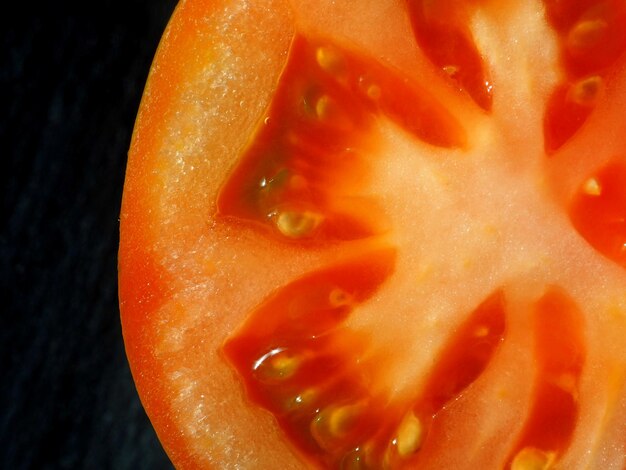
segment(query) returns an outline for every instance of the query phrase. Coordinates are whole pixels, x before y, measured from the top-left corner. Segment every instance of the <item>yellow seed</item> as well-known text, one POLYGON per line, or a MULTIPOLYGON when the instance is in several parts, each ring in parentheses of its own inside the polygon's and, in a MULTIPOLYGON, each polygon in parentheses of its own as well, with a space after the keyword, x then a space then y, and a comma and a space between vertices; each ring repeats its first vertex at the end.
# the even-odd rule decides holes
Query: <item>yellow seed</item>
POLYGON ((340 406, 330 406, 318 412, 311 422, 310 427, 311 435, 322 448, 329 449, 333 447, 350 433, 354 429, 357 424, 358 417, 362 414, 364 407, 363 403, 340 406))
POLYGON ((316 60, 320 67, 324 70, 331 73, 337 73, 342 69, 343 65, 343 59, 339 52, 335 50, 328 47, 318 47, 316 51, 316 60))
POLYGON ((552 468, 556 458, 556 454, 553 452, 547 452, 531 447, 527 447, 523 449, 516 455, 511 464, 511 470, 548 470, 552 468))
POLYGON ((293 356, 288 354, 280 354, 271 358, 270 362, 275 376, 282 378, 288 378, 294 375, 298 368, 300 364, 301 360, 297 356, 293 356))
POLYGON ((358 405, 348 405, 340 407, 332 411, 329 418, 328 427, 330 434, 335 437, 339 437, 347 433, 350 429, 355 420, 362 411, 362 406, 357 404, 358 405))
POLYGON ((302 357, 294 354, 281 348, 276 348, 265 354, 255 362, 253 368, 257 375, 262 380, 284 380, 294 375, 302 362, 302 357))
POLYGON ((334 308, 343 306, 351 304, 351 297, 348 293, 343 290, 339 288, 334 288, 329 294, 329 304, 334 308))
POLYGON ((284 235, 290 238, 302 238, 311 235, 313 231, 317 228, 324 218, 316 213, 308 211, 285 211, 277 214, 275 221, 277 229, 284 235))
POLYGON ((602 188, 599 182, 594 178, 590 178, 584 183, 583 187, 583 191, 587 194, 593 196, 600 196, 602 192, 602 188))
POLYGON ((608 27, 607 23, 601 19, 592 19, 590 20, 583 20, 574 25, 569 32, 567 38, 567 45, 573 49, 579 49, 591 46, 598 43, 598 42, 606 32, 608 27))
POLYGON ((418 451, 422 444, 424 431, 421 421, 412 413, 409 413, 403 420, 398 429, 397 436, 395 440, 398 453, 401 457, 407 457, 418 451))
POLYGON ((321 119, 327 118, 330 114, 332 105, 331 100, 327 95, 323 95, 316 101, 315 110, 317 117, 321 119))
POLYGON ((567 98, 568 100, 580 105, 589 106, 593 106, 596 102, 603 84, 602 78, 596 75, 582 79, 572 85, 568 91, 567 98))

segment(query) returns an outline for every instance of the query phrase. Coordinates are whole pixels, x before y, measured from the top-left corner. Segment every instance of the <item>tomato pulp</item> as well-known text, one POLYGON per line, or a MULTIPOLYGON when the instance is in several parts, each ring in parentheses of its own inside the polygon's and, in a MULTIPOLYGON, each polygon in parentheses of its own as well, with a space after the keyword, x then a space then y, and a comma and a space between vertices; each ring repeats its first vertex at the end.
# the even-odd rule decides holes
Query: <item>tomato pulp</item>
POLYGON ((127 353, 141 399, 172 461, 179 468, 483 468, 487 469, 626 468, 626 118, 626 5, 621 0, 507 1, 346 0, 342 2, 299 0, 189 0, 180 2, 162 40, 146 86, 130 150, 121 217, 120 302, 127 353))

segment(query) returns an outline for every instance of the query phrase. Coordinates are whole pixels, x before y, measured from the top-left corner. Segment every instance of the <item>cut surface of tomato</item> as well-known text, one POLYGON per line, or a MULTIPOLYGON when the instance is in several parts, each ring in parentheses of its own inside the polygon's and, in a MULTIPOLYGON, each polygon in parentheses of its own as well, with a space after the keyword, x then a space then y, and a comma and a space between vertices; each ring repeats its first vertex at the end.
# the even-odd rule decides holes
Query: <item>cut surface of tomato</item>
POLYGON ((182 0, 164 34, 147 83, 131 145, 122 207, 119 264, 120 307, 127 354, 140 397, 170 458, 178 468, 499 469, 626 469, 626 117, 626 4, 621 0, 466 1, 386 0, 182 0))

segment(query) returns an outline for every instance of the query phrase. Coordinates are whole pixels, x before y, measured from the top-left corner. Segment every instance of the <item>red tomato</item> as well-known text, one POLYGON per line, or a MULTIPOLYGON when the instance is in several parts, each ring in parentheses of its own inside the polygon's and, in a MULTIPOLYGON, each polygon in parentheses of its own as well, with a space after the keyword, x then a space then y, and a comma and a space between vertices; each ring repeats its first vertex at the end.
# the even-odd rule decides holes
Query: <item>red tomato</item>
POLYGON ((121 217, 120 292, 123 329, 129 360, 141 399, 173 463, 180 468, 269 468, 598 469, 626 469, 626 6, 623 0, 476 0, 472 1, 382 0, 182 0, 162 40, 144 94, 131 147, 121 217))

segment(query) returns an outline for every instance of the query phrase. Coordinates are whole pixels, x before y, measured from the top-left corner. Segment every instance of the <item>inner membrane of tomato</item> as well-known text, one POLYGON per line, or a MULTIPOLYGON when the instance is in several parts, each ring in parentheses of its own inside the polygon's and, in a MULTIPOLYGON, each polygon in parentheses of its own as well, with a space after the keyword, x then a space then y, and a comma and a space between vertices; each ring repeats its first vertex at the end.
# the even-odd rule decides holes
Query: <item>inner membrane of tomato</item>
POLYGON ((292 444, 313 462, 335 468, 412 468, 433 463, 446 441, 446 426, 465 394, 479 382, 508 340, 523 324, 532 364, 527 380, 530 391, 523 420, 504 442, 505 465, 515 470, 553 468, 572 443, 580 417, 581 378, 587 363, 586 330, 597 314, 584 314, 574 298, 584 296, 584 280, 567 284, 559 273, 571 269, 571 263, 589 263, 585 248, 573 257, 553 256, 555 247, 571 254, 581 250, 583 237, 590 246, 623 268, 626 249, 625 155, 610 155, 595 174, 582 181, 577 193, 562 204, 540 175, 554 163, 548 160, 581 130, 602 97, 614 63, 624 54, 625 10, 623 2, 545 2, 544 13, 555 32, 561 77, 543 98, 542 147, 516 147, 528 125, 513 130, 493 116, 493 101, 498 99, 498 77, 480 51, 469 25, 473 13, 482 3, 408 1, 407 8, 418 44, 443 78, 475 104, 476 122, 463 123, 422 85, 396 69, 327 40, 296 35, 277 93, 253 141, 221 190, 218 201, 218 217, 228 223, 247 223, 269 239, 306 249, 362 241, 357 255, 288 283, 250 312, 245 324, 225 343, 224 352, 244 382, 249 399, 272 414, 292 444), (441 302, 465 306, 465 311, 437 319, 451 325, 432 325, 441 306, 419 304, 420 292, 430 290, 441 302), (386 306, 383 313, 377 309, 392 278, 405 301, 386 306), (469 277, 487 288, 483 298, 463 298, 463 281, 469 277), (397 364, 419 362, 420 341, 435 344, 436 357, 423 358, 414 368, 397 364), (480 253, 488 253, 500 266, 481 265, 480 253), (521 224, 545 227, 545 232, 525 229, 521 224), (459 286, 446 293, 441 284, 459 286), (532 299, 519 307, 519 296, 532 299), (565 230, 568 238, 555 243, 565 230), (405 195, 415 188, 413 200, 405 195))

